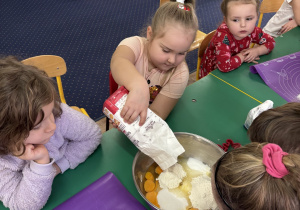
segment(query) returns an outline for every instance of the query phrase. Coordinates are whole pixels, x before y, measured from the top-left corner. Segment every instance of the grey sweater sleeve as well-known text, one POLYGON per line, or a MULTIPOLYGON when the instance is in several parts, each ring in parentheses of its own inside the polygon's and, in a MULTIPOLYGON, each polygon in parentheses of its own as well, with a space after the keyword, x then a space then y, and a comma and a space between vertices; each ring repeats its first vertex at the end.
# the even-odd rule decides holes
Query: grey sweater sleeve
POLYGON ((66 104, 62 104, 63 113, 61 117, 56 122, 57 128, 57 132, 59 132, 65 142, 63 146, 64 148, 64 153, 63 157, 56 161, 57 165, 61 168, 62 173, 69 168, 73 169, 86 159, 97 147, 100 144, 102 135, 100 128, 92 119, 81 113, 73 109, 66 104))
POLYGON ((1 179, 0 184, 0 198, 5 206, 11 209, 41 209, 46 203, 49 197, 51 192, 51 188, 55 174, 55 169, 53 166, 54 159, 50 164, 38 164, 33 161, 24 161, 12 156, 5 156, 0 159, 0 175, 1 179))

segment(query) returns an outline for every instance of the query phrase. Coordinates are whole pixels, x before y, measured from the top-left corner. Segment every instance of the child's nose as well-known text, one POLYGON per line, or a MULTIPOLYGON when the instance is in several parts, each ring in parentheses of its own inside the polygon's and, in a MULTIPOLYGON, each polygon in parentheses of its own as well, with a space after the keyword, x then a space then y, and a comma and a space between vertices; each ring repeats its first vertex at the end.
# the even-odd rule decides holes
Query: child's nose
POLYGON ((48 132, 52 132, 56 129, 56 125, 55 122, 51 122, 51 124, 50 122, 46 130, 47 134, 48 132))
POLYGON ((168 62, 172 64, 175 63, 176 57, 176 55, 174 54, 170 54, 168 61, 168 62))
POLYGON ((240 22, 240 26, 243 27, 245 27, 246 23, 246 21, 245 20, 241 20, 240 22))
POLYGON ((46 128, 46 132, 52 132, 56 129, 56 125, 54 116, 53 115, 48 119, 48 123, 46 128))

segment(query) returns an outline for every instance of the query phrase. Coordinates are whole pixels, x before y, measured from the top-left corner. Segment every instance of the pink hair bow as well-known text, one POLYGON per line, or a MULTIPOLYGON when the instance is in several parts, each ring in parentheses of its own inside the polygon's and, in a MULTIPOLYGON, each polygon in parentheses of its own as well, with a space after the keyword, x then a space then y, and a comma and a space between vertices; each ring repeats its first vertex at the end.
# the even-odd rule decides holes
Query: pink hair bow
POLYGON ((282 159, 284 155, 288 155, 288 153, 284 152, 283 151, 279 145, 269 143, 262 148, 263 154, 263 163, 266 167, 266 169, 267 173, 276 178, 281 178, 285 176, 289 173, 282 161, 282 159))

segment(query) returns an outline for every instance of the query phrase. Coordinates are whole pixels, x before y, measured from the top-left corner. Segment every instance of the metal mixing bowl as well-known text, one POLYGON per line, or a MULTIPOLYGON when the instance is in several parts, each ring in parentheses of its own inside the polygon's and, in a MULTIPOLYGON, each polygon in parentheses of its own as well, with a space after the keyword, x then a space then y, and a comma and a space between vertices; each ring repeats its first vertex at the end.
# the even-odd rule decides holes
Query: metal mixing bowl
MULTIPOLYGON (((201 161, 211 167, 215 164, 215 162, 225 153, 218 145, 207 139, 198 135, 189 133, 179 132, 174 133, 180 144, 185 148, 185 152, 180 156, 184 158, 189 158, 191 157, 201 161)), ((160 210, 146 199, 143 185, 145 180, 145 174, 148 170, 151 165, 155 162, 149 157, 143 153, 139 151, 136 155, 133 161, 132 170, 134 182, 137 189, 140 195, 141 195, 153 210, 160 210)))

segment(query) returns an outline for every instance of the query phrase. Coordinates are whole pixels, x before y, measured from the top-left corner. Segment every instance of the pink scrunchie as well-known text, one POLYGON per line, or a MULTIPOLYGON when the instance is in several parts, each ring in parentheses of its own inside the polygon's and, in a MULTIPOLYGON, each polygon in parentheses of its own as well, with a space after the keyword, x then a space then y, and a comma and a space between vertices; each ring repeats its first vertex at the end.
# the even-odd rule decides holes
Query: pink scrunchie
POLYGON ((284 152, 283 151, 280 146, 279 146, 275 144, 269 143, 262 148, 263 154, 263 162, 266 167, 266 171, 273 177, 277 178, 281 178, 289 174, 289 172, 286 168, 282 161, 282 159, 284 155, 288 155, 288 153, 284 152))

